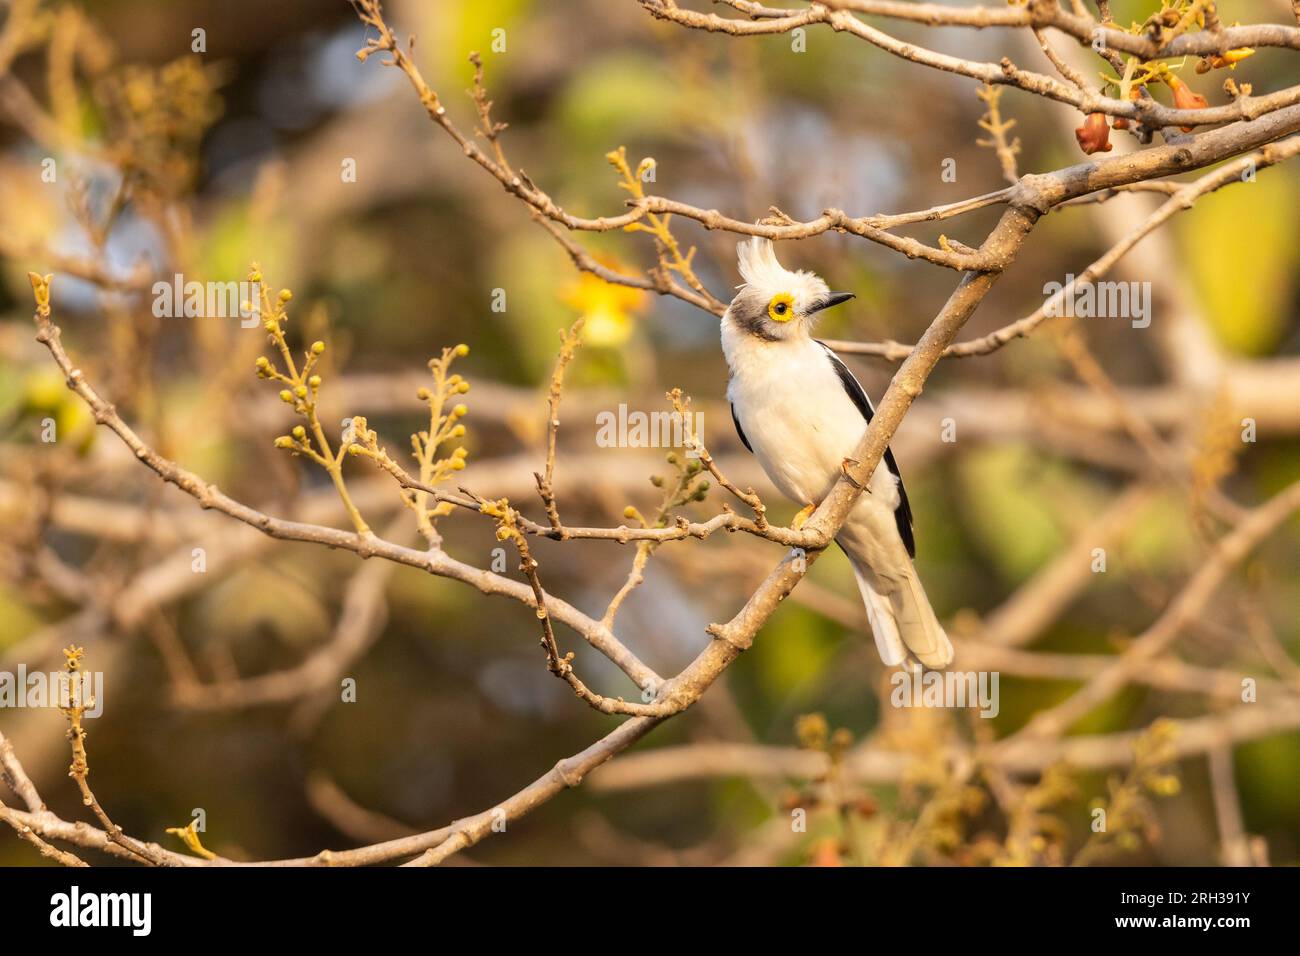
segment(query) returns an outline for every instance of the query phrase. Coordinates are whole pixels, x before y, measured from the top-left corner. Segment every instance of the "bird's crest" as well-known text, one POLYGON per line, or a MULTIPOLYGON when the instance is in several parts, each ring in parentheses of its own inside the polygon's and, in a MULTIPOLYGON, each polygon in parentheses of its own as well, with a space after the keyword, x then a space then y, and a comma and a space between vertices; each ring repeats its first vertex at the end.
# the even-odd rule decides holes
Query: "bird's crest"
POLYGON ((738 265, 740 273, 746 284, 759 288, 789 287, 793 285, 797 275, 784 268, 777 259, 772 242, 768 239, 757 236, 738 244, 738 265))

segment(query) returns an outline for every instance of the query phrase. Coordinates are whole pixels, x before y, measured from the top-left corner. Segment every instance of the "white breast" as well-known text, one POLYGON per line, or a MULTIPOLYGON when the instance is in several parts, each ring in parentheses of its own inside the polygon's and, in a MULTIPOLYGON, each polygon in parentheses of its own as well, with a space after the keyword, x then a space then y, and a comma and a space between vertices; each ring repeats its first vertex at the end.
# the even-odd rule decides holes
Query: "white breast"
MULTIPOLYGON (((722 340, 731 375, 727 393, 742 428, 762 468, 783 495, 800 505, 821 502, 839 476, 843 460, 850 455, 866 429, 866 422, 847 393, 822 345, 805 336, 770 343, 724 323, 722 340)), ((879 466, 869 486, 872 494, 863 499, 892 512, 898 503, 897 483, 883 466, 879 466)))

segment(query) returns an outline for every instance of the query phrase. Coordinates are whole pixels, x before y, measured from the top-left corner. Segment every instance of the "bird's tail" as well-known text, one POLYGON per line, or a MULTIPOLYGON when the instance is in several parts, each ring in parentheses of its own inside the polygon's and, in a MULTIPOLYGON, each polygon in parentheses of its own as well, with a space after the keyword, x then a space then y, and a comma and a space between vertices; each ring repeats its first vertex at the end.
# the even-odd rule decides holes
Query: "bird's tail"
POLYGON ((885 664, 919 670, 921 665, 933 669, 942 669, 952 662, 954 654, 952 645, 934 613, 913 564, 909 561, 886 577, 876 573, 862 561, 850 558, 864 602, 878 652, 885 664))

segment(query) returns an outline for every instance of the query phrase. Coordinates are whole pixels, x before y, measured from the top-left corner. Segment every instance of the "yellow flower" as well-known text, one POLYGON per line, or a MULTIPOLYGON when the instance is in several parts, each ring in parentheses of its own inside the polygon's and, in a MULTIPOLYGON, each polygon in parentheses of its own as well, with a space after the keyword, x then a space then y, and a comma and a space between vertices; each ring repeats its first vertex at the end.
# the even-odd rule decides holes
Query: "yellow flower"
MULTIPOLYGON (((609 282, 588 272, 583 272, 562 294, 561 299, 579 312, 584 321, 584 337, 589 346, 614 347, 624 344, 632 334, 634 314, 643 312, 647 304, 645 291, 609 282)), ((599 262, 617 273, 628 274, 613 257, 597 256, 599 262)))
POLYGON ((1197 66, 1196 72, 1202 74, 1214 69, 1226 68, 1235 70, 1237 64, 1254 54, 1255 49, 1247 47, 1225 51, 1223 55, 1211 54, 1202 59, 1197 66))

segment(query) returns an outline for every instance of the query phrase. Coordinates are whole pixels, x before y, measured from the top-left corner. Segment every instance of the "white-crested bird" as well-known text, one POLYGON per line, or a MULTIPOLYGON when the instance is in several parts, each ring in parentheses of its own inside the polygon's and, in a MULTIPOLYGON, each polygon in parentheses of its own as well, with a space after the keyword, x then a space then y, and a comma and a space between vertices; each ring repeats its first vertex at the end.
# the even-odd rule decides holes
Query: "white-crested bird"
MULTIPOLYGON (((794 521, 798 528, 830 491, 874 414, 867 394, 841 359, 827 346, 811 336, 811 326, 819 311, 852 298, 852 293, 832 292, 824 281, 808 271, 789 272, 778 261, 770 241, 758 237, 738 245, 739 270, 744 281, 722 318, 720 341, 731 373, 727 393, 738 434, 781 494, 804 507, 794 521)), ((911 509, 893 454, 888 448, 836 538, 852 563, 879 654, 885 664, 940 669, 952 662, 953 648, 930 605, 915 568, 911 509)))

